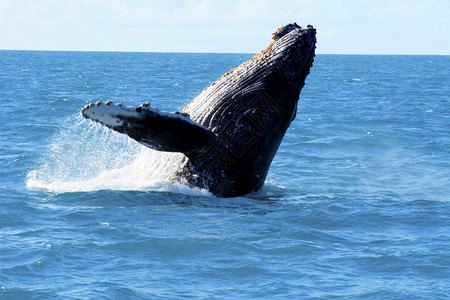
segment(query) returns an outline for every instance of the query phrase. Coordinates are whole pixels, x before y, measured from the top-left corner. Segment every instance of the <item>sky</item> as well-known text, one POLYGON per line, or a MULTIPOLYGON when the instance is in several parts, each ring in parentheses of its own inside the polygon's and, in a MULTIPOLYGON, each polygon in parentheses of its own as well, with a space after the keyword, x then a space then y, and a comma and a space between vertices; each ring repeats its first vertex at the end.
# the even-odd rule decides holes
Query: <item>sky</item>
POLYGON ((317 53, 326 54, 431 54, 450 55, 450 0, 279 0, 275 1, 267 0, 161 0, 0 0, 0 50, 60 50, 85 51, 178 52, 212 52, 255 53, 265 48, 271 41, 271 35, 279 26, 296 21, 300 26, 313 25, 317 30, 317 53))

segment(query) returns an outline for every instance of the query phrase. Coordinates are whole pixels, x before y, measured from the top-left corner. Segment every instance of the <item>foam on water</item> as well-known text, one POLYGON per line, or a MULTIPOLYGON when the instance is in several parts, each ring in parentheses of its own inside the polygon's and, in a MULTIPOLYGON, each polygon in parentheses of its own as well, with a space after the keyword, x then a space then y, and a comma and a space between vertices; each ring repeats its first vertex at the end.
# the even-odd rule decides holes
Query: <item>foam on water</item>
POLYGON ((26 184, 29 189, 44 189, 48 191, 57 193, 107 190, 166 191, 192 195, 211 196, 207 191, 189 187, 181 183, 177 183, 175 176, 176 171, 183 165, 184 155, 180 153, 159 152, 143 146, 126 136, 115 132, 105 127, 87 120, 79 114, 66 119, 61 130, 54 138, 46 153, 42 157, 38 167, 27 174, 26 184))

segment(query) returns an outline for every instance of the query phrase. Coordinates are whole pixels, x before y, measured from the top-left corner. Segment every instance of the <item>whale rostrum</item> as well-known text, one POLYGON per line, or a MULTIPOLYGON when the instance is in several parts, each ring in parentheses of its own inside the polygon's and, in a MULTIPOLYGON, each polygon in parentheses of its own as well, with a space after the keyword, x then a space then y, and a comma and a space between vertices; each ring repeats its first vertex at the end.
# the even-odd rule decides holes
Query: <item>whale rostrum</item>
POLYGON ((260 189, 263 185, 273 158, 287 129, 296 115, 299 96, 314 60, 316 39, 316 30, 309 24, 305 29, 293 23, 278 29, 273 35, 273 41, 267 48, 239 66, 226 73, 208 87, 179 112, 171 113, 159 111, 147 102, 138 107, 126 106, 121 103, 115 105, 109 100, 105 103, 89 104, 82 109, 82 114, 87 118, 100 123, 114 130, 125 134, 146 146, 159 151, 182 152, 187 158, 177 174, 180 180, 191 186, 206 189, 218 196, 227 197, 243 195, 260 189))

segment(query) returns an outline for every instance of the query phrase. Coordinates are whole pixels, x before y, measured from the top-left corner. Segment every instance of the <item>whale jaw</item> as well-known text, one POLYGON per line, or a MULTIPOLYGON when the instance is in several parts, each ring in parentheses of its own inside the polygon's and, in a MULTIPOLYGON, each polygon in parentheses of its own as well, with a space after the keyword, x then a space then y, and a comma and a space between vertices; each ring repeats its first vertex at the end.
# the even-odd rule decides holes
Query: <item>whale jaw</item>
POLYGON ((126 134, 146 146, 159 151, 180 152, 188 156, 188 162, 178 175, 194 187, 204 188, 216 195, 225 197, 240 196, 260 189, 263 185, 271 163, 290 124, 296 115, 299 96, 314 60, 315 52, 315 29, 311 26, 303 28, 294 23, 282 27, 273 34, 273 41, 266 49, 238 67, 226 73, 200 94, 180 112, 170 113, 160 111, 146 103, 138 107, 115 105, 110 102, 87 105, 82 111, 85 117, 100 123, 116 131, 126 134))

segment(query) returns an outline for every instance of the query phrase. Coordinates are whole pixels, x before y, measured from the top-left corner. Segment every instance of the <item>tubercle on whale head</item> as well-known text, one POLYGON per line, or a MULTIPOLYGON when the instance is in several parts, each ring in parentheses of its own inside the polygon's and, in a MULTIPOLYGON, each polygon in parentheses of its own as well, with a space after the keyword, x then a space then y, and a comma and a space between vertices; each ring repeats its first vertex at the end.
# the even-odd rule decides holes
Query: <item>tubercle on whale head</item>
POLYGON ((299 28, 297 29, 309 29, 315 31, 314 27, 311 25, 307 25, 306 28, 303 28, 300 26, 295 22, 294 23, 290 23, 280 27, 272 35, 272 39, 275 41, 279 40, 281 38, 293 30, 299 28))
POLYGON ((296 28, 301 28, 298 24, 294 22, 295 23, 290 23, 286 25, 282 26, 275 31, 272 35, 272 39, 275 41, 279 39, 291 31, 296 28))
MULTIPOLYGON (((263 59, 269 56, 269 59, 273 51, 274 45, 281 39, 296 29, 301 33, 297 36, 301 39, 304 38, 306 34, 312 33, 315 38, 316 31, 312 25, 307 25, 307 27, 302 27, 298 25, 299 24, 295 23, 290 23, 283 26, 277 29, 272 35, 272 42, 263 50, 262 50, 251 58, 248 62, 263 59)), ((315 39, 314 37, 314 46, 315 44, 315 39)), ((315 45, 314 48, 315 50, 315 45)))

